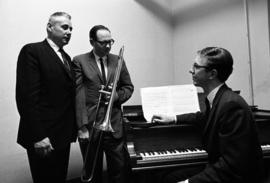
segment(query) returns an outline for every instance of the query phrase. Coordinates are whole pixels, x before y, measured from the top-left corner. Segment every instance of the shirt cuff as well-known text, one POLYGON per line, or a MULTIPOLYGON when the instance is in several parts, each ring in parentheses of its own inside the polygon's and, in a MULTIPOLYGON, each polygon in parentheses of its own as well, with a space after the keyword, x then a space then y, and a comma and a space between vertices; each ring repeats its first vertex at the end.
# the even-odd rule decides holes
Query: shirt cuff
POLYGON ((176 182, 179 183, 189 183, 189 180, 187 179, 184 181, 176 182))

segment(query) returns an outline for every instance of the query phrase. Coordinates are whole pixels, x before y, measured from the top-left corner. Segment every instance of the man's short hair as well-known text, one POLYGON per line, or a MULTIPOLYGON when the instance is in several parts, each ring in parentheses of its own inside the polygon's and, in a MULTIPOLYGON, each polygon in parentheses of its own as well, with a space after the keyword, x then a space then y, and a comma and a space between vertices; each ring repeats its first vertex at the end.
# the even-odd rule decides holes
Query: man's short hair
POLYGON ((94 28, 93 26, 89 32, 89 36, 90 40, 98 41, 97 40, 97 31, 100 30, 106 30, 110 32, 110 30, 106 27, 103 25, 95 25, 94 28))
POLYGON ((67 14, 69 13, 63 12, 56 12, 52 14, 49 19, 49 23, 52 24, 54 23, 54 18, 57 17, 65 16, 66 17, 70 20, 71 20, 71 15, 67 14))
POLYGON ((217 77, 221 82, 225 82, 233 71, 233 60, 232 56, 229 51, 223 48, 217 47, 207 47, 203 49, 198 51, 199 56, 206 59, 207 61, 207 65, 211 71, 213 69, 217 70, 217 77))

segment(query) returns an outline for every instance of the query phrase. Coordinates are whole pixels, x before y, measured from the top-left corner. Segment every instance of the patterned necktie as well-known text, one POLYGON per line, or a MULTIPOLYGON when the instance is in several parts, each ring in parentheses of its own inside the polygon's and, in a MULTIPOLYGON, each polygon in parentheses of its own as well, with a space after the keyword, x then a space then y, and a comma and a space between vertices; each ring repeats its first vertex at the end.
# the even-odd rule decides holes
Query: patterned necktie
POLYGON ((61 49, 60 47, 59 51, 61 54, 63 62, 65 66, 68 70, 70 70, 70 66, 69 66, 67 57, 65 52, 62 47, 61 49))
POLYGON ((106 77, 104 65, 103 60, 101 57, 99 59, 101 67, 102 79, 105 85, 106 81, 106 77))

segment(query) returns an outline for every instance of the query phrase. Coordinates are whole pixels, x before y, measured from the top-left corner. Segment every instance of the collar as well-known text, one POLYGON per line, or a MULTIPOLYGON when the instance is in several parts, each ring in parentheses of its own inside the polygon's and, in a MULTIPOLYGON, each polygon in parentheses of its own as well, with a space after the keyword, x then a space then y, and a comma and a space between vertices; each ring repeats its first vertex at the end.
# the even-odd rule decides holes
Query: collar
POLYGON ((221 86, 225 84, 223 83, 219 85, 210 92, 207 96, 207 98, 210 104, 210 107, 212 107, 213 102, 216 95, 221 86))
POLYGON ((98 61, 100 61, 99 58, 102 58, 105 63, 107 59, 107 56, 100 57, 93 51, 94 56, 96 61, 100 62, 98 61))
POLYGON ((58 52, 60 48, 49 38, 46 38, 46 39, 48 43, 53 49, 55 52, 58 52))

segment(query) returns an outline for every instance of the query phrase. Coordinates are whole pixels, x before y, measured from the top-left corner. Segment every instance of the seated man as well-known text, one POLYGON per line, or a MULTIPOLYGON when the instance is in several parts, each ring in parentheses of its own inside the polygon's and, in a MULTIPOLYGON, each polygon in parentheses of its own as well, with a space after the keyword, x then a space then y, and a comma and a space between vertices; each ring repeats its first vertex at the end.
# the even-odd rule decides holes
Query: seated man
POLYGON ((232 72, 233 68, 233 59, 231 55, 226 49, 215 47, 208 47, 199 51, 192 68, 191 72, 194 85, 202 87, 207 97, 206 102, 207 110, 203 112, 192 113, 174 116, 162 115, 153 115, 152 122, 161 123, 192 123, 200 127, 203 135, 202 140, 204 148, 208 154, 208 162, 205 168, 198 172, 194 171, 193 173, 188 172, 176 171, 172 172, 165 176, 164 182, 171 183, 211 183, 215 182, 220 183, 257 183, 261 182, 262 176, 262 152, 258 138, 254 119, 250 108, 243 98, 231 90, 225 83, 232 72))

